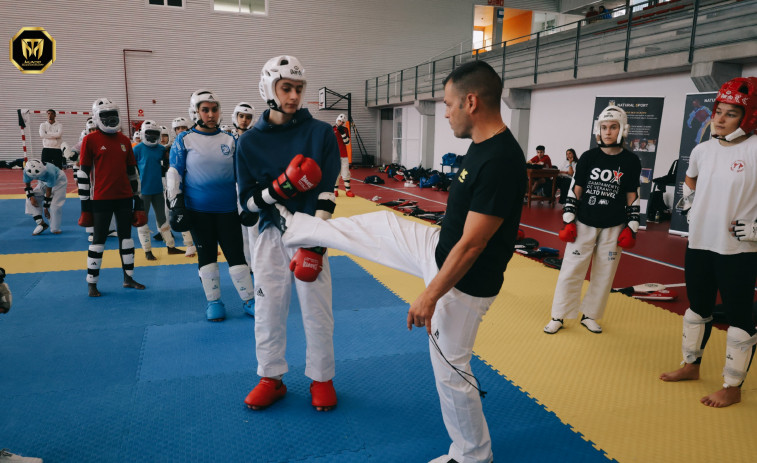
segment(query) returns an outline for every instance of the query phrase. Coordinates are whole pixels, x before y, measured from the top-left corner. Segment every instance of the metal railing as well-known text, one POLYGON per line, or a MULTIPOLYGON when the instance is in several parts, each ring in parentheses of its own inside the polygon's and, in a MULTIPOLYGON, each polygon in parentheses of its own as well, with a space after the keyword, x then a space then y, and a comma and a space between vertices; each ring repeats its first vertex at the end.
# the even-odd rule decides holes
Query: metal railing
POLYGON ((582 20, 478 49, 474 49, 368 79, 365 84, 365 106, 393 104, 416 100, 420 97, 436 99, 442 96, 444 78, 459 65, 472 60, 486 60, 499 74, 505 83, 509 79, 529 78, 537 85, 540 76, 550 73, 572 71, 573 80, 578 78, 580 68, 606 63, 623 63, 623 72, 628 72, 630 62, 637 59, 688 51, 688 63, 692 63, 695 50, 747 40, 757 39, 757 0, 678 0, 662 3, 651 1, 634 5, 624 15, 605 19, 582 20))

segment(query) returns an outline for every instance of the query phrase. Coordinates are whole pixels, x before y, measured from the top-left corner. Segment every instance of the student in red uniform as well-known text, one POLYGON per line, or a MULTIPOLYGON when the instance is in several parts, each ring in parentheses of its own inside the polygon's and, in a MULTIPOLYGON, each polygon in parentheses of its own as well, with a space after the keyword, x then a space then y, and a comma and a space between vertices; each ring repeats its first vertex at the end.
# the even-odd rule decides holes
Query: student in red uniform
POLYGON ((145 289, 145 286, 133 280, 134 258, 134 242, 131 236, 131 225, 138 227, 145 225, 147 221, 140 195, 139 182, 139 175, 130 141, 126 136, 119 132, 120 120, 118 106, 107 98, 100 98, 93 103, 93 120, 97 123, 98 130, 86 136, 83 140, 81 150, 80 169, 77 173, 82 212, 78 222, 81 227, 94 226, 94 233, 92 243, 89 247, 87 265, 87 277, 89 297, 97 297, 101 295, 97 288, 105 241, 108 234, 111 217, 115 215, 119 244, 119 248, 124 276, 123 284, 125 288, 145 289))
MULTIPOLYGON (((344 183, 345 191, 347 197, 355 197, 354 193, 351 192, 350 181, 351 177, 350 174, 347 147, 350 143, 349 129, 346 127, 347 117, 345 114, 339 114, 333 127, 340 153, 341 166, 340 175, 344 183)), ((334 188, 334 192, 335 196, 338 196, 339 175, 338 175, 334 188)))

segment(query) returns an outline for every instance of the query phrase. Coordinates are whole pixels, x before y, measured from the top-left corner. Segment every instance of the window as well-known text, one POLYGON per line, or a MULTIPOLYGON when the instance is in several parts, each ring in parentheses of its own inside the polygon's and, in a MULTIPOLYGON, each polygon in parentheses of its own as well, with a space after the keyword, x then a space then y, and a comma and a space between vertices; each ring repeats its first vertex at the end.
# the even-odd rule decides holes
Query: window
POLYGON ((267 0, 213 0, 213 5, 214 11, 246 14, 263 15, 267 15, 267 0))
POLYGON ((164 6, 177 7, 182 8, 184 7, 183 2, 184 4, 184 0, 148 0, 148 5, 164 6))

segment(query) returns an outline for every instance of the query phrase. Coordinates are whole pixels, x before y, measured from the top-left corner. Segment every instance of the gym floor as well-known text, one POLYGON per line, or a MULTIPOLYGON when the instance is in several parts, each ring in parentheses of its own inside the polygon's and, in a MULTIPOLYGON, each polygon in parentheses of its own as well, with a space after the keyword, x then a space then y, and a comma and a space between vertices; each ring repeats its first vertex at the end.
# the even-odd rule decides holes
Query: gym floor
MULTIPOLYGON (((0 171, 0 207, 6 219, 0 234, 0 266, 6 268, 14 299, 13 309, 0 319, 0 447, 53 462, 194 461, 244 462, 425 462, 445 452, 449 443, 442 424, 423 331, 403 328, 407 306, 423 288, 420 280, 334 250, 330 252, 334 297, 337 409, 321 414, 309 407, 308 380, 304 375, 304 340, 297 298, 293 297, 289 320, 287 397, 264 412, 251 412, 241 401, 256 382, 253 319, 246 316, 223 269, 221 290, 230 315, 223 324, 204 321, 204 298, 196 276, 196 260, 166 255, 162 243, 153 243, 158 261, 148 262, 137 248, 135 279, 147 285, 147 291, 123 290, 116 241, 108 239, 101 277, 102 299, 86 298, 86 234, 74 222, 79 206, 71 181, 62 234, 32 237, 33 221, 22 213, 24 197, 19 169, 0 171)), ((516 255, 508 266, 502 291, 481 325, 471 366, 487 395, 483 402, 492 437, 495 461, 662 461, 669 462, 750 461, 757 452, 754 373, 745 380, 742 404, 718 410, 699 405, 698 398, 720 387, 726 333, 714 329, 699 381, 673 384, 656 379, 660 372, 676 368, 680 359, 680 316, 686 308, 685 288, 677 287, 678 301, 647 303, 618 294, 611 295, 601 335, 592 334, 572 320, 556 336, 542 334, 558 272, 532 259, 516 255)), ((648 282, 682 284, 685 239, 667 233, 667 223, 649 224, 631 253, 625 251, 613 286, 627 286, 648 282)), ((338 197, 337 216, 376 211, 377 203, 401 198, 414 199, 425 210, 444 210, 447 193, 406 186, 389 178, 384 185, 366 185, 360 181, 377 169, 352 169, 354 198, 338 197)), ((522 229, 543 246, 564 249, 556 234, 561 225, 561 209, 535 202, 523 210, 522 229)))

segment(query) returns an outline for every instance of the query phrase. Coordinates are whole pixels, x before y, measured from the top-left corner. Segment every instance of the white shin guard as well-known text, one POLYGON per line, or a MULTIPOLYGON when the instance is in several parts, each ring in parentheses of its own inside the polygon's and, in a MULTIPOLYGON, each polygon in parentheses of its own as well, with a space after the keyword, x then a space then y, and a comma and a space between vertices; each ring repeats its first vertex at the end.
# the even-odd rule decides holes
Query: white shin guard
POLYGON ((254 297, 254 289, 248 265, 237 265, 229 268, 229 274, 234 285, 241 299, 246 302, 254 297))
POLYGON ((159 231, 163 239, 166 244, 166 246, 171 248, 175 247, 175 240, 171 232, 170 226, 167 222, 160 226, 159 227, 159 231))
POLYGON ((88 247, 87 272, 86 282, 91 283, 98 283, 99 275, 104 249, 104 244, 99 244, 95 245, 93 244, 88 247))
POLYGON ((206 297, 207 301, 214 301, 219 300, 221 296, 220 289, 220 273, 218 263, 212 263, 204 266, 199 269, 199 274, 206 297))
POLYGON ((688 307, 685 313, 683 319, 682 350, 684 361, 686 363, 693 363, 702 356, 704 347, 704 341, 707 329, 711 327, 713 317, 703 318, 688 307))
POLYGON ((755 344, 757 344, 757 334, 751 336, 745 331, 739 328, 731 326, 727 331, 726 361, 723 371, 724 383, 724 387, 739 387, 743 382, 749 369, 755 350, 755 344))
POLYGON ((151 251, 151 231, 148 225, 143 225, 145 226, 138 227, 137 232, 138 230, 138 237, 141 244, 142 248, 145 252, 151 251))
POLYGON ((130 277, 133 276, 134 268, 134 241, 130 238, 121 240, 120 251, 121 259, 122 263, 122 267, 124 274, 130 277))

